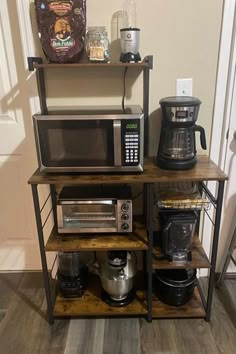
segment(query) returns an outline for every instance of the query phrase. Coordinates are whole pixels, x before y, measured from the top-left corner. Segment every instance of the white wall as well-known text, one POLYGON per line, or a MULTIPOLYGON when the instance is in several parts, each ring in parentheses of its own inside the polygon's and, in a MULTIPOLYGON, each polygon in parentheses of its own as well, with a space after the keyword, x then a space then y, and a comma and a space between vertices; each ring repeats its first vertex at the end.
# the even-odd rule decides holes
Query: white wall
MULTIPOLYGON (((137 0, 137 24, 141 31, 141 41, 140 48, 141 56, 154 55, 154 68, 151 73, 150 92, 150 127, 151 131, 150 142, 150 154, 155 155, 157 151, 157 143, 159 135, 159 126, 160 114, 156 111, 159 106, 159 100, 166 96, 175 95, 175 78, 193 78, 193 94, 202 100, 198 123, 206 128, 207 142, 209 148, 215 89, 217 64, 221 24, 223 0, 202 0, 198 1, 192 0, 145 0, 147 1, 137 0)), ((54 70, 48 74, 50 85, 48 84, 49 104, 100 104, 121 104, 122 91, 122 72, 118 70, 114 72, 91 70, 80 70, 74 71, 70 69, 63 73, 59 70, 54 70), (67 80, 66 93, 64 81, 67 80)), ((119 0, 114 1, 104 0, 87 0, 87 25, 103 25, 107 27, 109 39, 114 39, 115 35, 113 26, 115 14, 122 9, 123 1, 119 0)), ((128 71, 127 102, 142 103, 142 78, 137 79, 137 74, 128 71)), ((112 59, 118 59, 117 44, 112 40, 112 59)), ((35 21, 32 16, 35 31, 35 21)))

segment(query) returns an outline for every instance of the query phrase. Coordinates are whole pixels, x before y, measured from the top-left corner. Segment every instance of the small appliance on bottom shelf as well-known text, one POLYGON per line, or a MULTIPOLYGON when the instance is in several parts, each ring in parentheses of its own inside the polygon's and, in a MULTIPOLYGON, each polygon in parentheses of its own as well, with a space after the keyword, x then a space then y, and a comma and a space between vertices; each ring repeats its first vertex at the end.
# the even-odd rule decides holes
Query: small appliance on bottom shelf
POLYGON ((107 251, 107 259, 101 264, 99 272, 101 283, 103 289, 102 294, 102 298, 105 302, 111 306, 118 307, 125 306, 134 300, 135 294, 134 284, 136 272, 136 260, 131 252, 124 251, 107 251))
POLYGON ((131 188, 126 185, 106 185, 94 186, 89 185, 89 186, 64 187, 59 195, 57 203, 57 215, 58 233, 64 233, 125 233, 132 232, 132 205, 131 188))
POLYGON ((161 270, 156 270, 155 273, 154 283, 156 294, 160 301, 169 305, 175 306, 179 306, 183 305, 189 301, 192 297, 194 292, 194 288, 196 285, 196 269, 165 269, 161 270))
POLYGON ((84 293, 87 287, 88 277, 88 268, 80 262, 80 252, 58 252, 58 271, 57 278, 60 291, 63 296, 68 298, 73 297, 81 297, 84 293))

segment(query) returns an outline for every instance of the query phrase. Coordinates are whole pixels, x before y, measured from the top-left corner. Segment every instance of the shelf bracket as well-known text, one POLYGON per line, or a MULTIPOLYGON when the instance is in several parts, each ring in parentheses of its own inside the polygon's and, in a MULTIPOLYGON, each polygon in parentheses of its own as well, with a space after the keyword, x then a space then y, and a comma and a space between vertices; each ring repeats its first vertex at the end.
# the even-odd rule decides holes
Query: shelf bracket
POLYGON ((38 64, 42 64, 43 62, 41 57, 28 57, 27 59, 28 63, 28 67, 29 71, 34 71, 35 69, 34 65, 35 63, 38 64))
POLYGON ((39 98, 40 102, 41 114, 48 114, 48 111, 46 99, 46 92, 45 83, 44 70, 43 68, 35 68, 34 66, 35 62, 37 64, 42 64, 43 62, 41 57, 29 57, 27 58, 28 62, 28 65, 29 71, 33 71, 36 69, 37 85, 39 98))

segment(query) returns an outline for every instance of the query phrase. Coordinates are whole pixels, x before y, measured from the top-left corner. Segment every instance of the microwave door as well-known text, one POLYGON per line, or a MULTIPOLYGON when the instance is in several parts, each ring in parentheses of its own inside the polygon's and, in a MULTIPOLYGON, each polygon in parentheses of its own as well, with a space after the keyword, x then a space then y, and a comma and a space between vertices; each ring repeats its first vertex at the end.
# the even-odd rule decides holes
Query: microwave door
MULTIPOLYGON (((119 127, 113 128, 113 120, 98 120, 62 119, 50 119, 50 115, 48 119, 39 119, 37 122, 37 139, 40 165, 42 170, 55 172, 60 171, 64 171, 68 172, 88 170, 93 171, 114 168, 114 132, 119 135, 119 127)), ((118 162, 120 157, 116 157, 118 162)), ((117 143, 120 141, 117 137, 117 143)))

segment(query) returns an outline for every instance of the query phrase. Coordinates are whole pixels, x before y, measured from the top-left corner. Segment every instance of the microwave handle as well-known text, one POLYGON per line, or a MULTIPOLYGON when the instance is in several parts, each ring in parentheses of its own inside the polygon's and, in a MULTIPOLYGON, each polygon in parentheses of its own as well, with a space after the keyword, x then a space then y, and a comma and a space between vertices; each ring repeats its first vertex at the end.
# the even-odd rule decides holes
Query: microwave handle
POLYGON ((114 145, 114 166, 121 166, 121 120, 114 120, 113 123, 113 127, 114 145))

